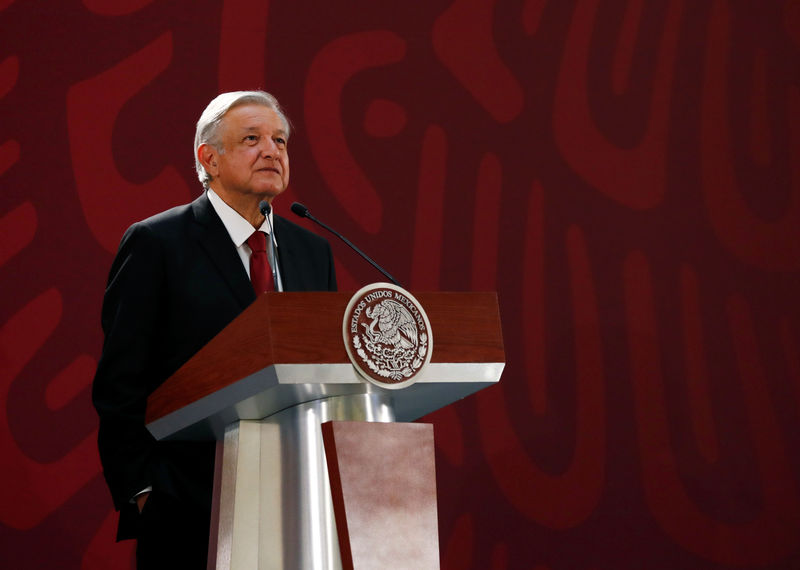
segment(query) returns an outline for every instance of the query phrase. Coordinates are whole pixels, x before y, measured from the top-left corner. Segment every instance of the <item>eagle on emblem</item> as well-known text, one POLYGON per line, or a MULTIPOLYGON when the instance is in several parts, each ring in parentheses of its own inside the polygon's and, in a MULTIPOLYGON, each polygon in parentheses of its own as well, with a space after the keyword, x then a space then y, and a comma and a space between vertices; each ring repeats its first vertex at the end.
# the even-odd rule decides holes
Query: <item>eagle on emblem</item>
POLYGON ((417 328, 410 312, 399 302, 390 299, 386 299, 376 305, 365 310, 366 316, 373 320, 368 324, 363 324, 371 341, 390 345, 397 349, 407 349, 415 347, 418 341, 417 334, 417 328))

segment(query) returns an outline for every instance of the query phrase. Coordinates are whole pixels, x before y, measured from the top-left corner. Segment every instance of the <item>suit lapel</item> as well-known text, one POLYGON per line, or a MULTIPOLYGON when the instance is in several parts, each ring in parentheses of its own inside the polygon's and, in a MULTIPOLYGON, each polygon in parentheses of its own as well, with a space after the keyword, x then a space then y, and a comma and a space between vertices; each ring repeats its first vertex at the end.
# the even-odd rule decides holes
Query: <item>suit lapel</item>
POLYGON ((273 219, 278 247, 278 254, 279 266, 284 291, 294 291, 301 290, 299 279, 298 270, 291 261, 298 258, 293 254, 293 244, 285 229, 288 223, 281 216, 274 215, 273 219))
POLYGON ((193 226, 194 237, 206 252, 222 277, 228 284, 232 292, 244 309, 255 300, 255 294, 237 251, 224 225, 214 210, 205 193, 192 203, 192 209, 195 221, 193 226))

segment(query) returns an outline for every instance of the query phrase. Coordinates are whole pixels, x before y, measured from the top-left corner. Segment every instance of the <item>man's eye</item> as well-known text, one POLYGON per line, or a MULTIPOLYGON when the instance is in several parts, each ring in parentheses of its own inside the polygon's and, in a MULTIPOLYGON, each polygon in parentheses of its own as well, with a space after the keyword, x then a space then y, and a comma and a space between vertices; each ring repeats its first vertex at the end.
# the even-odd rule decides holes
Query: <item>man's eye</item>
POLYGON ((254 144, 258 142, 258 136, 256 135, 249 135, 244 138, 244 141, 248 144, 254 144))
POLYGON ((285 146, 286 145, 286 141, 284 138, 280 137, 277 137, 274 139, 277 145, 285 146))

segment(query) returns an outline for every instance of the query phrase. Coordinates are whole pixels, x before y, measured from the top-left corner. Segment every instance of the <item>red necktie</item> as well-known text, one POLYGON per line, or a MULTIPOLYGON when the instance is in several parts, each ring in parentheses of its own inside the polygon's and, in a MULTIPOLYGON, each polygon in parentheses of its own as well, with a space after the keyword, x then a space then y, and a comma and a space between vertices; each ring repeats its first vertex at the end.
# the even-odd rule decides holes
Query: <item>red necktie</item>
POLYGON ((256 295, 259 295, 264 292, 274 290, 274 285, 272 273, 266 250, 266 241, 267 237, 265 233, 260 231, 255 231, 247 240, 246 242, 252 251, 250 258, 250 276, 256 295))

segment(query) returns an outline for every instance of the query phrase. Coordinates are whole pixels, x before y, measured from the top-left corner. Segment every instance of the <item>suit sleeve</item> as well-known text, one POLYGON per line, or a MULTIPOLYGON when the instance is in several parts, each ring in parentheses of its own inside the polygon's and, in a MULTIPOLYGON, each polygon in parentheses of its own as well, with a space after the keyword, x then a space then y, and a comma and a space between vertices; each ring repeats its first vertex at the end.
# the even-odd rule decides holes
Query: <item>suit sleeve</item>
POLYGON ((160 309, 164 276, 163 258, 158 241, 147 226, 136 224, 125 233, 112 266, 104 298, 101 318, 105 337, 102 354, 93 384, 93 402, 100 418, 98 447, 105 477, 117 509, 123 509, 134 495, 153 483, 150 473, 156 442, 146 429, 144 422, 147 397, 154 387, 157 371, 153 369, 158 343, 158 317, 160 309))

